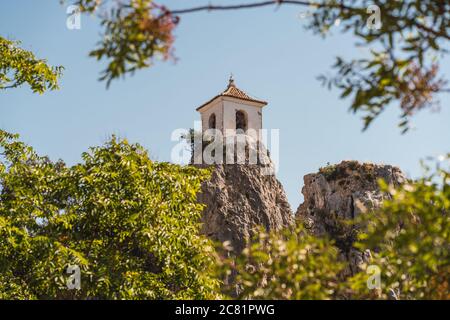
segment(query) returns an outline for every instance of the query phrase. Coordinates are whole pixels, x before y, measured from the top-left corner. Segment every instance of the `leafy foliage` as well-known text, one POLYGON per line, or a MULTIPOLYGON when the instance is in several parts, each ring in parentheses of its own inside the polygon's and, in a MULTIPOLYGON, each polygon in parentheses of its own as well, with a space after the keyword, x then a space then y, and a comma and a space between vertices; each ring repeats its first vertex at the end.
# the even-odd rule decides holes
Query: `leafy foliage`
POLYGON ((96 147, 83 154, 83 162, 70 168, 61 162, 51 162, 48 158, 39 156, 29 147, 17 140, 16 136, 0 130, 0 148, 2 155, 0 166, 0 298, 75 299, 195 299, 216 298, 218 282, 209 276, 212 261, 210 252, 213 248, 210 241, 199 235, 199 219, 202 208, 195 200, 201 181, 209 176, 208 171, 151 161, 142 147, 113 138, 102 147, 96 147), (68 275, 66 271, 69 265, 78 265, 81 270, 81 290, 67 290, 68 275))
MULTIPOLYGON (((435 171, 430 171, 425 177, 413 183, 404 185, 397 189, 393 189, 382 183, 382 189, 392 194, 392 199, 384 202, 382 209, 363 218, 363 222, 367 225, 367 232, 360 234, 361 240, 358 247, 362 249, 370 249, 373 253, 373 258, 370 263, 376 265, 381 269, 382 283, 383 289, 378 296, 382 298, 393 297, 401 299, 450 299, 450 215, 450 170, 446 167, 438 166, 435 171)), ((364 298, 371 297, 365 285, 365 277, 361 274, 350 280, 351 287, 358 296, 364 298)))
POLYGON ((296 228, 287 229, 282 232, 276 231, 268 233, 261 228, 254 238, 236 259, 232 258, 223 259, 219 265, 219 269, 222 275, 230 284, 223 289, 227 295, 234 296, 237 291, 239 299, 329 299, 335 297, 338 293, 339 286, 338 275, 344 266, 338 259, 338 250, 328 239, 315 237, 307 233, 300 223, 296 228))
POLYGON ((0 36, 0 90, 11 88, 15 88, 27 83, 34 92, 43 93, 47 90, 53 90, 58 89, 58 80, 61 74, 63 68, 59 66, 57 67, 48 66, 45 60, 37 59, 32 52, 23 49, 19 47, 18 48, 19 42, 11 41, 0 36))
POLYGON ((342 90, 341 97, 354 96, 350 109, 355 113, 360 112, 364 114, 364 130, 392 102, 398 101, 402 112, 399 126, 405 133, 409 128, 409 119, 416 111, 439 104, 435 98, 436 94, 448 90, 444 87, 446 82, 439 74, 439 59, 446 55, 445 44, 450 38, 450 3, 446 1, 394 1, 384 0, 378 1, 355 0, 351 1, 321 1, 322 6, 313 12, 311 23, 307 26, 317 33, 325 34, 339 22, 339 28, 345 32, 352 32, 358 41, 357 46, 367 50, 367 58, 351 60, 347 62, 338 57, 334 66, 338 74, 334 77, 319 77, 324 83, 342 90), (374 19, 376 10, 372 9, 374 4, 378 7, 380 20, 377 25, 374 19))
MULTIPOLYGON (((112 80, 129 73, 133 74, 136 70, 148 67, 152 64, 152 60, 159 57, 165 60, 173 57, 172 50, 172 44, 174 39, 172 33, 177 23, 177 19, 172 18, 163 7, 157 5, 151 0, 131 0, 128 2, 118 2, 102 15, 102 24, 105 28, 102 41, 98 43, 98 48, 90 52, 90 56, 95 57, 99 60, 104 58, 109 60, 108 67, 104 70, 100 80, 105 80, 108 87, 112 80)), ((101 1, 85 0, 81 0, 77 2, 83 12, 95 12, 101 1)))

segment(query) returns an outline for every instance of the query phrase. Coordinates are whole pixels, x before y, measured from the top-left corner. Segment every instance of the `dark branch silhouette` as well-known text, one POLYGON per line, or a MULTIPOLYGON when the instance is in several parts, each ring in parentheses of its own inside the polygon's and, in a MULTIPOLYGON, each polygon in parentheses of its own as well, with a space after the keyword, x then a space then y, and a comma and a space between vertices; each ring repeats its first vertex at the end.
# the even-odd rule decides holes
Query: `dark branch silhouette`
POLYGON ((263 7, 268 6, 287 4, 294 5, 309 6, 322 7, 326 6, 329 7, 333 7, 333 5, 326 5, 318 3, 313 3, 309 1, 285 0, 271 0, 269 1, 265 1, 245 4, 229 5, 215 5, 211 4, 185 9, 173 10, 169 11, 174 15, 179 15, 189 13, 204 11, 234 10, 243 9, 247 9, 263 7))

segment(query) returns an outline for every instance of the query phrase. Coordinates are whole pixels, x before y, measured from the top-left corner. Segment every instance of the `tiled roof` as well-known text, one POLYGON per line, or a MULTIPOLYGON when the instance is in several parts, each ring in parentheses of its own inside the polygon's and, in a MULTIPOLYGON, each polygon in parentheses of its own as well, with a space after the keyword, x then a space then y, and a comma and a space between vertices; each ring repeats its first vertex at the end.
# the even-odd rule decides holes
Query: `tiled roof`
POLYGON ((207 102, 202 105, 195 110, 199 110, 210 103, 217 98, 223 96, 227 97, 231 97, 239 99, 253 102, 260 103, 267 106, 267 102, 262 100, 257 99, 250 96, 243 91, 236 87, 236 86, 232 77, 231 77, 229 81, 229 83, 227 89, 207 102))

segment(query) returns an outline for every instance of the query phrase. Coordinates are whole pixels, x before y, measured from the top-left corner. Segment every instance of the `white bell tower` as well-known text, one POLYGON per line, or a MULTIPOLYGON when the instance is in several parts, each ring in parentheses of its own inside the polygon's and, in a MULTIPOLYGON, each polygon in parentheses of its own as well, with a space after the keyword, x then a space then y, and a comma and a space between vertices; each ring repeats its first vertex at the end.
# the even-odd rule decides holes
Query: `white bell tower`
POLYGON ((226 90, 216 96, 196 109, 201 114, 202 132, 208 129, 216 129, 221 131, 224 136, 231 134, 235 134, 240 129, 246 133, 250 129, 254 130, 260 138, 260 129, 262 129, 262 108, 267 105, 266 101, 261 100, 251 97, 243 91, 236 87, 233 76, 230 76, 229 83, 226 90))

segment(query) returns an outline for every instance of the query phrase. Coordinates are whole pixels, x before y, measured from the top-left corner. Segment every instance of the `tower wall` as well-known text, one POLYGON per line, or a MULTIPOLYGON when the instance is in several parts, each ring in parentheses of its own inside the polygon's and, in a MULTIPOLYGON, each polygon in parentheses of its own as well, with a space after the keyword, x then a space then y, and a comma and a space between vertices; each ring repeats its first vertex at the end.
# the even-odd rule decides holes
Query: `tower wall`
POLYGON ((236 112, 240 110, 246 114, 247 122, 247 128, 256 130, 258 133, 262 126, 262 111, 260 107, 245 103, 241 101, 237 101, 225 99, 224 102, 223 126, 225 130, 229 129, 236 130, 236 112))
POLYGON ((221 130, 223 133, 223 117, 224 119, 223 110, 224 110, 223 106, 223 102, 220 98, 218 100, 214 102, 204 110, 201 112, 202 130, 203 132, 208 129, 209 129, 209 120, 210 116, 214 113, 216 117, 216 129, 221 130))

